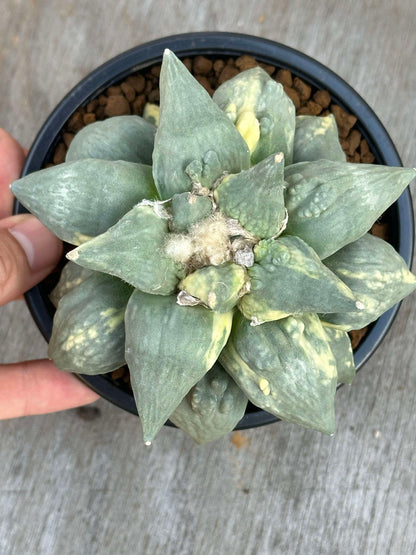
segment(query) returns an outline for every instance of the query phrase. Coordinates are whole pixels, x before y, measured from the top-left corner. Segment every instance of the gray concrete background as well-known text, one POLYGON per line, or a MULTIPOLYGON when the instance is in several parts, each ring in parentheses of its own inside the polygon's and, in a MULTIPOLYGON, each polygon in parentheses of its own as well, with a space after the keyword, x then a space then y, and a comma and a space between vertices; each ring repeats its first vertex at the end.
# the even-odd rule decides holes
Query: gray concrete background
MULTIPOLYGON (((337 432, 333 439, 283 423, 241 433, 244 443, 237 449, 230 436, 201 448, 177 430, 163 428, 151 449, 142 446, 137 419, 101 400, 96 403, 101 415, 92 421, 82 420, 76 410, 0 423, 0 554, 233 554, 318 553, 331 554, 416 553, 416 473, 416 422, 414 342, 416 304, 414 296, 405 300, 392 330, 377 353, 358 375, 353 387, 343 387, 336 396, 337 432)), ((320 1, 195 2, 189 1, 128 0, 92 2, 75 0, 2 0, 0 7, 0 125, 10 131, 24 146, 29 146, 41 124, 66 91, 99 64, 130 47, 155 38, 186 31, 219 30, 248 33, 279 41, 313 56, 347 80, 376 111, 391 135, 406 166, 416 164, 416 9, 413 0, 320 1)), ((23 302, 17 301, 0 310, 0 362, 43 357, 47 349, 23 302)))

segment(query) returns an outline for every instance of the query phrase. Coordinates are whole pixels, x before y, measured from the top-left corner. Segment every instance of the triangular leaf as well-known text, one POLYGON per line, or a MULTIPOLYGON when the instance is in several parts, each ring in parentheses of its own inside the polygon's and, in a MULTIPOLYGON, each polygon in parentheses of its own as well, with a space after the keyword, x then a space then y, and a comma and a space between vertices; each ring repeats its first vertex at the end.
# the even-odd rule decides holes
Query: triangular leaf
POLYGON ((145 198, 151 199, 157 197, 150 166, 128 162, 91 159, 65 163, 29 174, 13 183, 11 187, 12 191, 22 204, 59 238, 72 244, 77 245, 104 232, 115 223, 138 202, 145 198))
POLYGON ((215 364, 212 368, 191 390, 169 418, 175 425, 187 433, 200 445, 219 438, 233 429, 244 415, 247 404, 247 398, 241 390, 219 364, 215 364))
MULTIPOLYGON (((239 299, 246 291, 246 286, 248 279, 245 269, 240 265, 228 262, 218 266, 206 266, 196 270, 188 275, 180 282, 179 287, 182 291, 195 298, 196 303, 200 302, 204 305, 215 311, 222 312, 228 312, 236 305, 239 299)), ((179 296, 178 301, 181 304, 179 296)))
POLYGON ((59 369, 66 371, 91 375, 106 373, 125 365, 124 351, 125 343, 124 316, 128 299, 133 291, 131 287, 117 279, 100 273, 95 273, 61 298, 54 318, 52 335, 49 344, 48 355, 59 369))
POLYGON ((295 108, 293 103, 284 91, 282 85, 274 80, 261 67, 256 67, 243 72, 222 84, 214 93, 213 99, 227 115, 240 131, 250 148, 252 164, 256 164, 272 154, 283 152, 286 164, 292 164, 294 134, 295 130, 295 108))
POLYGON ((348 245, 330 257, 323 261, 325 265, 347 284, 365 308, 359 312, 349 312, 341 314, 324 314, 320 317, 325 321, 345 331, 362 328, 375 320, 388 309, 416 289, 416 276, 410 272, 405 262, 392 246, 381 239, 370 234, 366 234, 358 240, 348 245))
POLYGON ((141 117, 133 115, 116 116, 89 124, 78 132, 72 140, 66 155, 66 162, 89 158, 112 160, 121 160, 151 165, 156 127, 141 117))
POLYGON ((337 125, 333 113, 323 117, 303 115, 296 117, 296 126, 294 142, 294 146, 293 163, 305 161, 313 161, 322 159, 345 162, 346 156, 340 144, 337 125))
POLYGON ((301 314, 307 312, 337 312, 358 310, 355 297, 347 286, 321 262, 315 252, 301 238, 285 236, 277 239, 260 241, 254 250, 255 256, 255 264, 247 270, 251 281, 250 292, 242 297, 239 306, 244 315, 254 323, 258 323, 283 318, 290 314, 301 314))
POLYGON ((184 275, 183 267, 166 256, 164 250, 166 240, 168 232, 168 222, 163 213, 159 214, 157 210, 158 205, 153 206, 141 204, 136 206, 105 233, 87 242, 66 255, 69 259, 84 267, 117 276, 137 288, 152 294, 167 295, 175 290, 178 282, 184 275))
POLYGON ((198 382, 213 365, 229 336, 232 320, 232 313, 219 314, 201 307, 185 307, 177 305, 175 296, 167 296, 149 295, 136 290, 130 299, 126 313, 126 359, 129 366, 132 386, 143 429, 144 441, 151 442, 156 434, 192 387, 198 382))
POLYGON ((334 399, 337 381, 336 364, 318 316, 310 313, 297 317, 291 317, 253 327, 243 316, 236 315, 229 341, 221 353, 219 361, 233 378, 253 404, 285 420, 330 434, 334 433, 334 399))
POLYGON ((171 51, 165 50, 160 77, 160 116, 153 155, 153 173, 156 185, 162 199, 170 198, 173 194, 192 190, 194 183, 210 188, 223 172, 236 173, 249 167, 250 158, 248 147, 235 127, 213 101, 205 90, 171 51))
POLYGON ((229 217, 235 219, 248 231, 258 238, 269 238, 278 234, 282 229, 286 213, 284 202, 284 162, 282 153, 268 157, 251 168, 236 175, 227 176, 215 190, 214 197, 222 212, 229 217))
POLYGON ((285 168, 285 178, 288 184, 285 195, 285 201, 289 216, 288 223, 285 233, 300 237, 310 245, 323 260, 347 244, 353 242, 369 230, 374 222, 399 196, 416 174, 416 170, 409 168, 381 166, 366 164, 357 164, 320 160, 311 162, 301 162, 285 168))
POLYGON ((82 267, 70 261, 68 261, 63 268, 58 282, 50 294, 49 297, 53 305, 57 307, 60 299, 71 290, 79 285, 94 273, 92 270, 82 267))

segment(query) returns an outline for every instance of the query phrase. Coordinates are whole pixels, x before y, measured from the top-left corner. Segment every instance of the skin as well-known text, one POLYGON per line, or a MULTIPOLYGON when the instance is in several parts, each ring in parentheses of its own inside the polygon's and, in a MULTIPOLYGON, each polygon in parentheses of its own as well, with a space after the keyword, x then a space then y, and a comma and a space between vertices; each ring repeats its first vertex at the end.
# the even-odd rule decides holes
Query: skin
MULTIPOLYGON (((12 216, 13 196, 9 188, 10 183, 19 177, 27 151, 21 147, 19 143, 0 127, 0 306, 21 298, 22 294, 49 274, 58 261, 62 253, 62 243, 48 231, 31 215, 20 215, 12 216), (36 245, 30 263, 19 241, 8 231, 13 228, 18 231, 21 224, 31 231, 31 236, 35 237, 41 247, 37 252, 36 245)), ((37 360, 8 364, 0 364, 0 420, 30 415, 50 413, 87 404, 97 400, 98 396, 70 373, 61 372, 48 360, 37 360)))

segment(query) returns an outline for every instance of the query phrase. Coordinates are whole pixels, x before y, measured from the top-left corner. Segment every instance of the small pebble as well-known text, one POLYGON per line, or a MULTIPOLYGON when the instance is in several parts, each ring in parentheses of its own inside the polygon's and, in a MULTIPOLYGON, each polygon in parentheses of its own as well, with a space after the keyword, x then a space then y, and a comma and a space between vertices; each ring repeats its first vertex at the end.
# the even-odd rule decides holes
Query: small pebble
POLYGON ((123 82, 121 85, 121 89, 128 102, 133 102, 136 96, 136 92, 133 86, 127 82, 123 82))
POLYGON ((82 114, 80 111, 76 111, 70 118, 68 121, 67 126, 68 131, 75 133, 84 127, 83 121, 82 118, 82 114))
POLYGON ((145 78, 141 75, 134 75, 127 77, 126 82, 126 83, 133 87, 137 94, 138 93, 142 93, 144 90, 146 82, 145 78))
POLYGON ((331 102, 331 97, 328 91, 324 90, 317 90, 313 95, 313 100, 323 108, 328 108, 331 102))
POLYGON ((75 134, 66 132, 64 133, 63 134, 63 141, 67 149, 70 145, 74 137, 74 135, 75 134))
POLYGON ((53 164, 57 165, 62 163, 65 162, 66 150, 67 150, 64 143, 60 142, 55 149, 55 150, 53 158, 53 164))
POLYGON ((193 70, 195 74, 195 75, 199 75, 206 76, 212 69, 213 65, 212 61, 203 56, 196 56, 193 62, 193 70))
POLYGON ((240 71, 244 71, 258 66, 259 65, 257 61, 251 56, 247 55, 243 55, 235 60, 235 65, 240 71))
POLYGON ((83 122, 86 126, 87 125, 96 121, 96 117, 94 113, 85 113, 83 116, 83 122))
POLYGON ((111 86, 107 88, 106 92, 107 96, 112 96, 119 95, 123 92, 122 91, 120 86, 111 86))
POLYGON ((294 105, 297 110, 301 108, 301 101, 298 93, 294 88, 283 85, 285 93, 287 94, 292 101, 294 105))
POLYGON ((120 94, 118 95, 109 96, 105 108, 105 113, 108 117, 124 115, 127 115, 131 113, 130 105, 126 98, 120 94))
POLYGON ((297 77, 295 77, 293 83, 293 87, 298 93, 301 101, 305 101, 309 99, 311 95, 311 91, 312 91, 311 87, 304 82, 304 81, 297 77))
POLYGON ((278 69, 276 76, 276 80, 280 82, 284 86, 292 88, 293 86, 293 79, 290 70, 286 69, 280 69, 279 71, 278 69))
POLYGON ((239 73, 238 69, 230 65, 225 65, 218 79, 219 84, 221 84, 235 76, 239 73))
POLYGON ((159 103, 160 99, 160 92, 158 88, 157 89, 153 89, 149 94, 148 97, 148 101, 152 103, 159 103))
POLYGON ((94 99, 88 103, 86 109, 87 112, 90 113, 94 112, 98 105, 98 99, 94 99))
POLYGON ((225 63, 224 60, 220 59, 218 60, 216 60, 213 64, 213 68, 216 75, 219 76, 224 68, 225 67, 225 63))
POLYGON ((140 94, 142 95, 137 96, 133 103, 132 104, 132 113, 140 116, 146 103, 147 102, 146 97, 144 94, 140 94))
POLYGON ((334 104, 331 106, 331 110, 336 120, 338 127, 339 134, 341 138, 346 138, 352 128, 356 124, 357 118, 351 114, 347 112, 341 107, 334 104))

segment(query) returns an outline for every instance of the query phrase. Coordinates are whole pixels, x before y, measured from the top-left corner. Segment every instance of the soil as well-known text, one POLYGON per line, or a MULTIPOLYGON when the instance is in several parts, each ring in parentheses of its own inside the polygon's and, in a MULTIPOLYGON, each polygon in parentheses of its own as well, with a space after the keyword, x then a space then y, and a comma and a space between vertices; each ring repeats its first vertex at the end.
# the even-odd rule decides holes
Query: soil
MULTIPOLYGON (((360 163, 373 163, 375 158, 369 149, 369 145, 356 126, 357 118, 332 101, 329 91, 315 89, 288 70, 257 62, 253 57, 246 55, 236 58, 209 58, 202 56, 182 60, 202 86, 212 95, 217 87, 240 72, 259 65, 273 78, 282 84, 284 89, 295 105, 297 115, 317 115, 324 116, 332 112, 337 122, 341 144, 349 162, 360 163)), ((96 98, 77 110, 67 122, 61 140, 56 147, 50 164, 58 164, 65 161, 66 152, 73 137, 80 129, 93 122, 114 116, 134 114, 141 115, 146 102, 159 103, 159 85, 160 65, 155 65, 145 72, 131 75, 121 82, 108 88, 96 98)))
MULTIPOLYGON (((295 105, 297 115, 318 115, 323 116, 333 113, 337 123, 341 145, 349 162, 370 164, 376 161, 366 140, 361 134, 357 126, 357 118, 346 111, 334 101, 328 91, 316 89, 295 75, 290 70, 257 62, 252 56, 244 55, 237 58, 225 58, 197 56, 193 58, 183 58, 183 62, 211 96, 217 87, 240 72, 259 65, 274 79, 282 84, 284 89, 295 105)), ((159 78, 161 66, 155 65, 150 68, 129 76, 124 80, 109 87, 97 97, 75 111, 66 123, 59 141, 47 166, 64 163, 67 150, 75 134, 88 124, 114 116, 127 115, 142 115, 146 102, 159 103, 159 78)), ((123 367, 111 373, 111 379, 120 385, 129 387, 129 374, 127 368, 123 367)), ((350 338, 354 351, 368 332, 368 327, 350 332, 350 338)), ((377 222, 372 229, 372 233, 388 240, 387 224, 377 222)))

